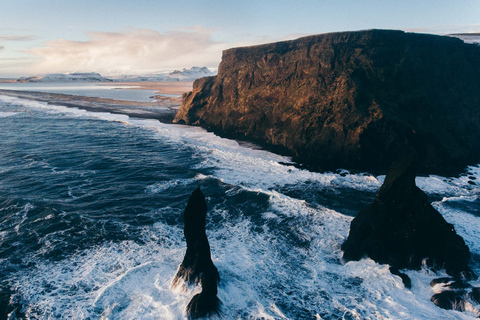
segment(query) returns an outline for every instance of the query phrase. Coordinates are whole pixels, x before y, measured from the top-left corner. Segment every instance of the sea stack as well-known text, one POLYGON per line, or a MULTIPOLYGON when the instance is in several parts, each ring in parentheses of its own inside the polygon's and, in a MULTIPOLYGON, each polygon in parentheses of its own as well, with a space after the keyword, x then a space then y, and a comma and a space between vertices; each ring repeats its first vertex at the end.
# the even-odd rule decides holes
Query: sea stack
POLYGON ((381 264, 389 264, 392 270, 405 269, 420 269, 425 261, 428 267, 445 268, 447 273, 455 278, 468 280, 477 277, 469 267, 470 252, 462 237, 455 232, 454 226, 446 222, 442 215, 431 206, 427 199, 426 194, 415 185, 415 169, 413 157, 409 157, 395 163, 389 171, 374 201, 360 212, 356 218, 352 221, 349 236, 342 246, 345 261, 358 260, 364 257, 369 257, 381 264))
POLYGON ((460 173, 468 165, 474 165, 480 162, 480 46, 465 43, 458 38, 390 30, 366 30, 362 31, 331 33, 305 37, 294 40, 225 50, 216 76, 198 79, 194 82, 192 91, 184 95, 182 105, 173 122, 200 125, 221 135, 252 140, 261 145, 276 147, 293 156, 293 160, 316 171, 335 170, 339 168, 385 173, 391 163, 412 149, 417 155, 418 173, 448 175, 460 173))
POLYGON ((190 195, 184 214, 184 234, 186 239, 187 247, 186 253, 183 261, 179 267, 172 283, 173 287, 177 286, 182 278, 188 284, 199 283, 202 287, 202 292, 194 296, 187 306, 186 310, 187 316, 191 319, 196 319, 220 314, 221 303, 217 296, 217 285, 220 280, 218 271, 211 259, 210 247, 208 241, 205 230, 207 205, 203 194, 199 187, 190 195))

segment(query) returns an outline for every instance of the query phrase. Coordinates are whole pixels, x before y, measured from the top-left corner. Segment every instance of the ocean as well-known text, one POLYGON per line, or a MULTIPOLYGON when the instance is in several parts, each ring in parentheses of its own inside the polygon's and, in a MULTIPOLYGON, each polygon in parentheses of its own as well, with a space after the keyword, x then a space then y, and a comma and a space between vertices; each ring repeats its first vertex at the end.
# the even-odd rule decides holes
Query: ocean
MULTIPOLYGON (((207 198, 208 209, 206 229, 214 262, 220 273, 219 297, 223 304, 223 319, 474 319, 476 315, 440 309, 431 302, 430 280, 447 274, 426 269, 406 272, 412 280, 412 290, 406 289, 399 277, 391 274, 387 265, 380 265, 369 259, 344 264, 340 247, 348 235, 350 223, 359 210, 373 200, 385 177, 343 170, 327 173, 316 173, 296 167, 288 157, 275 154, 248 143, 221 138, 200 128, 161 123, 155 120, 136 119, 123 115, 90 112, 38 102, 0 96, 0 284, 3 306, 9 305, 8 319, 185 319, 184 309, 193 295, 201 290, 198 286, 171 288, 171 282, 186 251, 182 215, 189 196, 198 185, 207 198)), ((480 166, 471 166, 459 177, 417 177, 417 185, 426 192, 435 207, 466 241, 472 253, 472 269, 480 275, 480 166)))

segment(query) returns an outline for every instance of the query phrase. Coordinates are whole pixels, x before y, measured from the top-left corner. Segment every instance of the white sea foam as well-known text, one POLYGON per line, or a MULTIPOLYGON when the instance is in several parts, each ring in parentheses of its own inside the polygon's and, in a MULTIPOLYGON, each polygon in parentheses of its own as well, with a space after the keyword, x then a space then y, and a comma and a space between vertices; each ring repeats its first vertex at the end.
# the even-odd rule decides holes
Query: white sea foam
MULTIPOLYGON (((289 157, 282 156, 260 149, 246 147, 233 140, 221 138, 201 128, 167 124, 149 120, 129 120, 133 124, 154 130, 163 139, 168 138, 175 142, 195 147, 204 159, 200 167, 215 169, 215 177, 220 179, 226 183, 265 190, 303 183, 313 183, 313 188, 336 188, 340 187, 360 190, 377 191, 385 179, 385 175, 377 176, 368 173, 358 174, 352 174, 346 170, 338 172, 316 173, 287 164, 292 162, 289 157)), ((480 193, 480 187, 470 183, 474 181, 480 181, 480 166, 470 166, 466 172, 467 176, 462 176, 457 178, 436 176, 416 177, 417 186, 427 193, 436 194, 447 194, 451 196, 461 196, 476 195, 480 193)))
MULTIPOLYGON (((340 247, 348 233, 351 218, 320 206, 313 207, 303 200, 293 199, 274 191, 267 191, 270 205, 268 211, 274 213, 277 224, 266 223, 258 226, 247 217, 225 222, 207 231, 211 246, 213 260, 222 277, 218 296, 223 301, 224 319, 285 319, 290 310, 313 310, 312 317, 322 314, 324 318, 373 319, 474 319, 471 314, 442 310, 429 301, 433 292, 428 283, 437 276, 426 271, 407 271, 413 282, 412 291, 405 289, 400 278, 391 274, 386 265, 380 265, 369 259, 342 264, 340 247), (291 240, 306 242, 304 247, 291 247, 291 240), (276 228, 286 226, 285 232, 276 228)), ((183 319, 185 306, 199 288, 190 287, 185 290, 171 290, 170 283, 186 251, 181 228, 158 223, 152 227, 145 227, 141 245, 131 241, 109 243, 81 252, 60 262, 39 262, 36 268, 21 275, 15 282, 19 297, 26 306, 31 317, 84 319, 91 318, 116 319, 183 319)), ((228 217, 228 213, 212 207, 210 215, 217 214, 228 217)))
POLYGON ((445 201, 441 201, 432 203, 432 204, 444 217, 448 222, 454 225, 457 233, 462 236, 472 252, 480 253, 480 234, 479 217, 473 215, 464 211, 458 209, 454 209, 450 208, 445 205, 445 201))
MULTIPOLYGON (((382 184, 385 176, 375 176, 367 173, 363 174, 352 174, 346 170, 335 173, 317 173, 294 167, 289 157, 281 156, 261 149, 251 148, 230 139, 221 138, 201 128, 162 123, 156 120, 143 120, 131 119, 125 115, 92 112, 68 107, 51 105, 45 103, 8 97, 0 97, 3 101, 17 103, 28 107, 46 109, 59 113, 66 113, 97 118, 103 120, 121 122, 125 124, 131 124, 152 130, 163 139, 168 139, 174 143, 195 148, 203 156, 204 160, 200 165, 202 167, 215 169, 215 177, 220 179, 226 183, 265 190, 302 183, 313 183, 314 188, 326 187, 331 188, 343 187, 364 190, 376 191, 382 184)), ((480 193, 480 187, 469 184, 470 176, 480 181, 480 166, 473 166, 468 168, 467 175, 456 178, 446 178, 432 175, 428 177, 417 177, 416 182, 419 187, 427 193, 442 194, 448 194, 452 196, 464 196, 480 193)))
POLYGON ((52 113, 67 114, 71 116, 93 117, 102 120, 120 122, 128 124, 129 116, 121 114, 114 114, 106 112, 91 112, 75 107, 69 107, 31 100, 17 98, 4 96, 0 96, 0 101, 6 102, 6 103, 18 105, 29 108, 37 109, 52 113))
POLYGON ((10 117, 15 115, 19 113, 17 112, 0 112, 0 118, 10 117))
POLYGON ((35 206, 30 203, 26 203, 21 209, 21 210, 16 213, 15 218, 15 226, 14 228, 17 234, 19 234, 19 231, 23 224, 27 219, 27 216, 29 212, 35 208, 35 206))
MULTIPOLYGON (((275 191, 279 187, 308 182, 314 183, 316 187, 339 187, 375 191, 381 186, 386 177, 367 174, 351 174, 347 171, 339 173, 315 173, 279 163, 291 161, 286 157, 282 157, 263 150, 254 150, 215 136, 201 129, 152 123, 148 125, 164 138, 171 138, 178 142, 186 141, 205 157, 201 167, 214 168, 214 177, 230 184, 265 193, 270 196, 271 209, 261 215, 268 219, 282 220, 291 217, 296 218, 292 233, 299 240, 303 240, 311 244, 305 256, 295 252, 305 260, 301 266, 309 271, 304 274, 294 269, 295 276, 289 275, 288 254, 276 247, 278 241, 266 232, 261 235, 252 234, 247 221, 234 225, 225 226, 228 236, 217 235, 211 246, 219 254, 215 262, 218 268, 231 275, 219 294, 225 302, 226 309, 249 310, 248 315, 259 318, 281 318, 271 301, 258 293, 268 291, 272 284, 268 279, 278 277, 281 283, 299 282, 305 292, 316 292, 323 289, 332 297, 330 302, 319 305, 319 310, 331 304, 338 310, 344 310, 344 316, 356 319, 437 319, 447 317, 453 319, 472 319, 472 314, 443 310, 433 305, 430 300, 432 293, 429 282, 438 275, 414 271, 408 272, 415 286, 411 291, 404 288, 401 279, 388 271, 388 266, 380 265, 368 259, 343 265, 336 263, 341 257, 340 245, 348 234, 351 218, 321 207, 312 207, 304 201, 293 199, 275 191), (346 283, 353 278, 363 279, 358 289, 348 286, 343 287, 338 283, 346 283), (221 248, 231 248, 222 254, 221 248)), ((453 178, 431 176, 417 178, 417 185, 427 193, 462 197, 477 197, 478 189, 468 183, 469 179, 465 177, 453 178)), ((439 211, 455 224, 458 232, 467 239, 473 251, 480 252, 478 235, 478 218, 468 214, 458 215, 447 208, 439 211)), ((470 167, 468 174, 479 178, 480 167, 470 167)), ((238 317, 239 313, 232 313, 231 317, 238 317)))
POLYGON ((476 181, 480 181, 480 166, 469 166, 466 171, 466 174, 459 177, 442 177, 434 175, 427 177, 416 177, 416 183, 418 187, 427 193, 447 195, 452 197, 467 196, 471 196, 480 194, 480 187, 476 181))
POLYGON ((370 190, 376 190, 381 184, 381 180, 369 174, 351 174, 347 171, 336 173, 316 173, 294 167, 289 157, 278 155, 261 149, 245 147, 245 144, 241 145, 236 141, 219 137, 212 133, 198 127, 191 127, 179 125, 166 124, 150 120, 130 120, 130 123, 150 129, 156 132, 162 140, 166 138, 180 144, 185 144, 196 149, 203 157, 204 161, 200 164, 198 168, 214 168, 216 178, 220 179, 226 183, 267 190, 286 185, 292 185, 304 182, 312 182, 321 187, 345 187, 370 190))
MULTIPOLYGON (((18 279, 18 297, 28 305, 27 313, 34 318, 43 318, 84 319, 90 318, 119 319, 182 319, 182 314, 187 302, 189 291, 179 295, 168 289, 179 262, 171 257, 182 257, 182 246, 176 245, 174 249, 165 242, 161 246, 152 240, 147 246, 141 246, 131 241, 115 244, 108 244, 82 252, 65 261, 50 263, 41 261, 32 275, 28 273, 18 279)), ((181 238, 181 230, 161 225, 156 231, 162 236, 170 235, 175 241, 181 238)))
MULTIPOLYGON (((315 188, 346 188, 376 191, 385 178, 368 174, 334 173, 314 173, 281 163, 288 163, 291 159, 262 150, 247 148, 232 140, 220 138, 199 128, 165 124, 152 120, 136 120, 123 118, 123 122, 150 130, 163 141, 168 140, 179 148, 185 147, 192 148, 203 160, 198 168, 212 168, 212 177, 246 190, 259 192, 269 196, 269 209, 258 213, 264 220, 263 225, 256 225, 247 215, 236 220, 228 220, 211 230, 207 230, 214 262, 220 272, 222 280, 218 294, 223 303, 226 319, 284 319, 290 310, 312 310, 307 318, 382 319, 474 319, 472 314, 439 309, 430 300, 433 292, 429 285, 430 280, 443 274, 433 274, 428 271, 406 271, 413 283, 412 291, 405 289, 400 278, 391 274, 386 265, 380 265, 369 259, 342 264, 340 247, 348 234, 351 218, 329 209, 286 196, 277 190, 282 187, 304 183, 313 183, 315 188)), ((142 245, 129 241, 104 244, 58 262, 38 262, 35 269, 21 273, 16 282, 19 297, 29 309, 32 318, 49 318, 60 317, 76 319, 98 318, 107 319, 183 319, 186 305, 198 288, 188 288, 184 291, 170 289, 170 283, 183 256, 185 246, 180 228, 158 223, 153 227, 146 227, 142 245)), ((455 201, 476 200, 478 189, 468 177, 450 178, 431 176, 417 178, 418 186, 428 193, 444 195, 445 200, 433 204, 465 239, 473 252, 480 253, 479 218, 471 214, 450 208, 445 203, 455 201)), ((145 192, 157 193, 190 181, 176 180, 146 186, 145 192)), ((469 167, 469 175, 480 179, 480 167, 469 167)), ((226 218, 230 214, 223 209, 213 207, 213 212, 226 218)), ((167 206, 162 214, 173 214, 167 206)))
POLYGON ((0 95, 0 101, 2 102, 9 103, 13 101, 20 100, 17 98, 8 96, 0 95))
MULTIPOLYGON (((156 194, 159 193, 166 191, 171 188, 173 187, 180 186, 184 186, 189 184, 196 179, 176 179, 178 180, 168 180, 156 183, 152 185, 147 186, 145 190, 146 193, 156 194)), ((196 178, 197 179, 201 178, 197 176, 196 178)))

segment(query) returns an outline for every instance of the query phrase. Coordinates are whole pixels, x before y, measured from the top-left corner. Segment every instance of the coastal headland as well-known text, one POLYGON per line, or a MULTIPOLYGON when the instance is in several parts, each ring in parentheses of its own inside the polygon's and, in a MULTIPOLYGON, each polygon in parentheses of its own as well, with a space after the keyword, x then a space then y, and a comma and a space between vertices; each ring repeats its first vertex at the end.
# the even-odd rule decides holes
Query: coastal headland
POLYGON ((404 155, 414 153, 417 159, 418 174, 459 174, 466 166, 480 163, 480 47, 453 37, 411 33, 392 30, 367 30, 363 31, 334 33, 304 37, 296 40, 225 50, 216 76, 201 78, 194 82, 193 91, 183 96, 183 102, 174 122, 202 126, 221 135, 253 140, 262 145, 280 147, 292 155, 294 160, 314 170, 323 171, 341 168, 384 173, 395 160, 404 155))

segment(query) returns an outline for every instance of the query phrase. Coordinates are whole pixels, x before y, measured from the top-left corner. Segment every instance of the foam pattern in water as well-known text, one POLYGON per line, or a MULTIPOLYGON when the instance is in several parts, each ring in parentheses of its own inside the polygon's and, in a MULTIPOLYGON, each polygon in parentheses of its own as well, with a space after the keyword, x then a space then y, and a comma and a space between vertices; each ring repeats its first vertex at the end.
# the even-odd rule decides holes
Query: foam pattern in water
MULTIPOLYGON (((429 301, 433 292, 429 285, 431 280, 444 274, 435 274, 428 270, 406 271, 412 280, 412 290, 405 289, 400 278, 391 274, 387 265, 380 265, 369 259, 343 264, 340 246, 347 237, 352 217, 341 213, 343 207, 360 208, 365 203, 364 194, 373 197, 385 177, 341 171, 334 173, 315 173, 288 165, 291 159, 255 148, 248 148, 235 141, 220 138, 199 128, 165 124, 152 120, 138 120, 119 115, 97 114, 32 102, 6 98, 2 102, 16 106, 11 117, 18 117, 30 110, 41 110, 57 117, 75 117, 95 119, 100 127, 106 121, 129 130, 140 130, 151 139, 173 146, 178 152, 188 150, 198 161, 177 169, 192 172, 188 177, 178 177, 143 184, 142 192, 148 196, 161 196, 179 190, 191 190, 201 184, 209 205, 207 232, 211 247, 213 261, 220 273, 219 297, 223 303, 223 319, 473 319, 475 315, 439 309, 429 301), (342 201, 334 206, 325 204, 320 192, 330 197, 339 196, 342 201)), ((195 286, 171 290, 170 284, 185 252, 181 219, 169 219, 181 215, 188 193, 172 198, 172 204, 144 213, 156 222, 135 226, 136 237, 132 239, 111 240, 78 250, 58 260, 42 259, 41 249, 24 262, 28 267, 13 273, 11 281, 15 306, 21 309, 11 315, 22 314, 31 319, 185 319, 185 307, 193 295, 201 289, 195 286)), ((474 181, 480 178, 480 167, 469 167, 465 175, 456 178, 432 176, 417 178, 417 185, 435 200, 434 205, 465 239, 475 257, 473 267, 478 274, 480 267, 476 261, 480 253, 479 216, 472 208, 478 208, 478 188, 474 181)), ((10 227, 23 229, 33 204, 18 207, 16 217, 9 222, 10 227)), ((42 237, 43 247, 54 246, 56 233, 42 237)), ((128 221, 118 222, 120 230, 133 230, 128 221)), ((71 187, 71 196, 81 195, 81 189, 71 187)))

